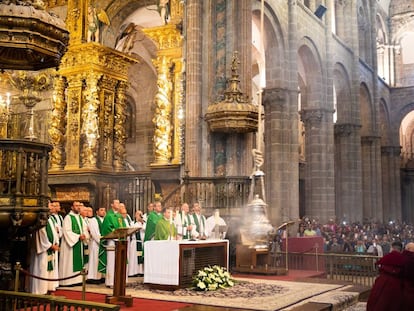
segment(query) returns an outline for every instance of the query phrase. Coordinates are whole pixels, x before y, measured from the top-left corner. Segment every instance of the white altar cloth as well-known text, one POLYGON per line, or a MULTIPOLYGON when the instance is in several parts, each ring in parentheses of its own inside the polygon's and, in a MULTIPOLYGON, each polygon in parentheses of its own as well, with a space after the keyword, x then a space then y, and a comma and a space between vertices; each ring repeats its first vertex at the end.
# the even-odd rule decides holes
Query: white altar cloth
POLYGON ((196 241, 182 240, 152 240, 144 243, 144 283, 148 283, 166 285, 179 285, 179 267, 180 245, 190 245, 211 244, 219 242, 227 242, 227 267, 228 265, 228 240, 200 240, 196 241))

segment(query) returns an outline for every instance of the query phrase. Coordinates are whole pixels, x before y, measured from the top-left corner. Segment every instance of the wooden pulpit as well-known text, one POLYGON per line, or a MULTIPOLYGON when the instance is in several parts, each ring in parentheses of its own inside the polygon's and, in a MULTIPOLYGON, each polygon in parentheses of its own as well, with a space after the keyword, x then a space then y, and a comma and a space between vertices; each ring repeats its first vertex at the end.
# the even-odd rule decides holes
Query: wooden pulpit
POLYGON ((133 304, 133 300, 132 296, 125 294, 126 282, 126 272, 127 256, 128 242, 127 237, 135 233, 140 228, 118 228, 101 239, 111 239, 115 240, 115 266, 113 296, 108 295, 106 298, 106 303, 116 304, 118 302, 124 302, 130 308, 133 304))

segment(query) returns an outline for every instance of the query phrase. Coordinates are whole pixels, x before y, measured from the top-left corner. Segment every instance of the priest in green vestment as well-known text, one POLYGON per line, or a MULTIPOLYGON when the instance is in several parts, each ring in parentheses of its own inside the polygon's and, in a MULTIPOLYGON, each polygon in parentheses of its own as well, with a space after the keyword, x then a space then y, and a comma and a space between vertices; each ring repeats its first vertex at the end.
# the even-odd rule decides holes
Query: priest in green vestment
POLYGON ((162 212, 163 216, 157 223, 155 229, 155 233, 154 240, 175 240, 177 236, 177 231, 172 218, 172 213, 171 209, 167 208, 163 208, 162 212))
POLYGON ((151 240, 154 238, 156 223, 163 217, 161 211, 162 213, 162 207, 161 202, 156 202, 154 208, 154 210, 148 215, 146 223, 145 230, 144 242, 151 240))
MULTIPOLYGON (((100 252, 100 258, 98 267, 98 271, 105 274, 105 283, 108 287, 113 286, 114 271, 115 251, 115 240, 105 240, 107 241, 101 239, 100 252)), ((108 210, 106 214, 102 224, 101 233, 103 237, 115 230, 122 227, 126 227, 124 220, 122 216, 119 212, 120 203, 119 200, 113 200, 113 203, 111 205, 112 209, 108 210)))

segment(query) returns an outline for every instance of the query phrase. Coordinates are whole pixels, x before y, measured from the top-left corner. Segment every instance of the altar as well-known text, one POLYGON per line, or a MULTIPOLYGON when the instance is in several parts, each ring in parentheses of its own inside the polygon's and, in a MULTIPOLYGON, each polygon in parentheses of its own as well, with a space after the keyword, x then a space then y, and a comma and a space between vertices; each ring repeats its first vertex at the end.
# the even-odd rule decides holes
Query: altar
POLYGON ((148 241, 144 243, 144 252, 145 256, 144 271, 144 282, 159 288, 173 289, 191 286, 193 278, 198 271, 203 268, 209 266, 218 265, 228 269, 228 264, 229 244, 228 240, 202 240, 198 241, 180 240, 162 240, 158 241, 148 241))

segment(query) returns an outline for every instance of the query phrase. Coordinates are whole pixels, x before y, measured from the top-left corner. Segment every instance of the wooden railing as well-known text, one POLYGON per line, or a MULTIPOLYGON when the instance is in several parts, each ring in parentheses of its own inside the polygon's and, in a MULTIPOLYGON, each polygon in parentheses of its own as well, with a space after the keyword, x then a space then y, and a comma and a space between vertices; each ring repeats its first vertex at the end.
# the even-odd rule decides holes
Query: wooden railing
POLYGON ((101 303, 83 301, 66 299, 63 297, 47 295, 37 295, 28 293, 9 291, 0 291, 0 310, 9 311, 44 311, 48 310, 70 311, 115 311, 120 310, 120 306, 116 305, 101 303))
POLYGON ((322 276, 332 280, 343 281, 366 286, 372 286, 378 273, 375 263, 380 257, 374 256, 339 253, 298 253, 288 252, 287 257, 285 252, 276 252, 271 254, 270 259, 270 265, 272 266, 281 268, 286 267, 286 258, 288 261, 288 269, 299 270, 311 270, 320 272, 322 276))

